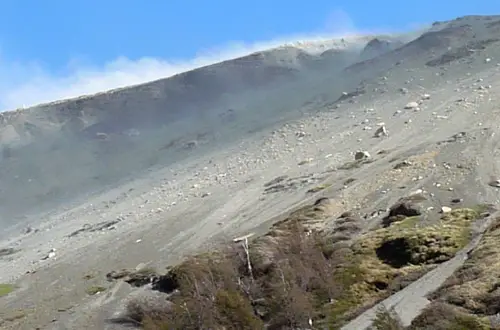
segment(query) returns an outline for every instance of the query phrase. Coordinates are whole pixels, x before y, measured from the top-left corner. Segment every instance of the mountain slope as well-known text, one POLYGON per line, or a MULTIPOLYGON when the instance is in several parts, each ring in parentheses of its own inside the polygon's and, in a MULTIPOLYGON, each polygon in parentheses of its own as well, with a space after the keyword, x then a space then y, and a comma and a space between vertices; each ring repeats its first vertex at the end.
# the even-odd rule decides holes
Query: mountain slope
MULTIPOLYGON (((154 165, 167 165, 190 154, 183 146, 193 140, 200 140, 198 146, 245 138, 245 133, 259 131, 284 118, 293 118, 304 102, 322 93, 320 89, 309 86, 309 82, 321 82, 355 61, 364 38, 354 39, 350 44, 334 46, 338 56, 326 58, 299 48, 288 46, 258 53, 212 65, 146 84, 81 98, 42 105, 33 108, 3 113, 1 119, 0 137, 3 150, 0 165, 0 178, 7 188, 0 190, 0 199, 6 201, 0 208, 4 223, 30 212, 32 205, 37 211, 54 206, 61 200, 70 200, 141 172, 154 165), (265 114, 266 120, 260 120, 261 114, 265 114), (295 90, 301 91, 297 98, 295 90)), ((349 82, 344 81, 325 89, 340 94, 344 87, 349 89, 349 82)))
MULTIPOLYGON (((136 272, 165 274, 164 267, 181 263, 188 254, 208 251, 222 242, 234 252, 241 250, 228 240, 253 232, 250 248, 266 257, 255 263, 255 279, 281 284, 279 256, 273 260, 273 250, 293 259, 300 275, 288 277, 290 268, 280 268, 297 297, 318 298, 318 304, 308 304, 309 316, 292 320, 297 327, 329 323, 357 329, 368 325, 374 313, 370 308, 382 300, 395 305, 406 326, 424 308, 423 320, 434 303, 448 303, 452 309, 482 322, 497 312, 494 308, 473 309, 484 304, 483 297, 494 298, 494 275, 498 273, 494 246, 496 229, 478 228, 477 219, 495 220, 495 213, 486 205, 499 203, 499 129, 495 119, 499 116, 500 74, 499 16, 469 16, 438 24, 414 38, 378 36, 360 38, 350 46, 312 52, 288 46, 229 61, 164 80, 90 97, 5 114, 2 135, 4 157, 0 164, 2 222, 16 222, 14 215, 25 214, 32 228, 20 237, 12 234, 3 242, 6 256, 0 257, 0 283, 15 283, 17 289, 0 299, 2 326, 8 329, 123 329, 123 325, 107 322, 118 315, 130 295, 166 299, 147 286, 138 289, 128 284, 147 280, 133 276, 136 272), (302 257, 318 254, 317 246, 306 254, 295 253, 310 236, 325 238, 321 253, 335 257, 323 266, 338 267, 336 256, 354 255, 354 277, 345 277, 351 285, 314 295, 311 282, 327 272, 309 272, 319 259, 302 257), (488 257, 490 267, 474 265, 483 272, 468 274, 467 252, 472 256, 468 263, 488 257), (440 286, 457 267, 460 281, 453 279, 434 296, 421 296, 440 286), (290 225, 298 222, 306 231, 290 237, 290 225), (470 291, 473 305, 460 304, 467 296, 470 291), (119 280, 122 268, 131 271, 119 280), (44 208, 51 211, 46 216, 38 212, 44 208), (464 284, 467 275, 478 277, 464 284), (418 291, 419 301, 409 299, 418 291)), ((293 299, 270 306, 266 293, 254 299, 250 315, 267 325, 288 323, 293 299), (271 306, 277 313, 265 315, 271 306)), ((230 278, 225 289, 237 290, 248 277, 247 268, 229 268, 230 278)), ((198 290, 184 290, 180 298, 192 298, 198 290)), ((205 306, 191 304, 211 295, 185 301, 202 311, 205 306)), ((209 272, 196 272, 201 278, 209 272)))

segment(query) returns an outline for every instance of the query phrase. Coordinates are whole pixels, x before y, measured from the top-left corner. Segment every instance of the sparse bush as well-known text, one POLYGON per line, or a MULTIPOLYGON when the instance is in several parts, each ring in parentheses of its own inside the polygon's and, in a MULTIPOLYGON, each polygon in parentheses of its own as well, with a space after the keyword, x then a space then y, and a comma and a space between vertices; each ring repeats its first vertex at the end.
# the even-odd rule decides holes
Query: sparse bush
MULTIPOLYGON (((156 279, 152 286, 169 300, 164 305, 134 301, 129 304, 127 318, 139 323, 146 330, 181 329, 286 329, 309 328, 309 321, 319 328, 338 328, 357 315, 420 276, 433 266, 426 263, 431 259, 422 258, 422 264, 392 266, 380 259, 375 251, 389 238, 416 234, 411 225, 403 223, 369 233, 360 238, 361 244, 352 245, 338 240, 339 232, 315 230, 308 226, 328 218, 326 200, 295 211, 288 218, 273 225, 268 234, 254 240, 247 246, 234 246, 224 249, 191 257, 169 270, 167 274, 156 279)), ((390 324, 389 329, 400 329, 392 318, 392 314, 379 314, 376 321, 377 330, 384 324, 390 324)), ((340 227, 356 223, 344 220, 340 227)), ((438 231, 433 236, 437 242, 440 238, 438 231)), ((453 219, 448 219, 446 223, 453 223, 453 219)), ((445 230, 443 235, 450 236, 445 230)))
POLYGON ((392 310, 388 310, 384 308, 382 308, 377 311, 375 319, 373 320, 373 324, 372 326, 374 330, 403 330, 404 328, 396 313, 392 310))
POLYGON ((412 323, 409 328, 409 330, 486 330, 491 329, 488 323, 476 316, 466 314, 451 306, 443 303, 434 302, 423 311, 412 323))

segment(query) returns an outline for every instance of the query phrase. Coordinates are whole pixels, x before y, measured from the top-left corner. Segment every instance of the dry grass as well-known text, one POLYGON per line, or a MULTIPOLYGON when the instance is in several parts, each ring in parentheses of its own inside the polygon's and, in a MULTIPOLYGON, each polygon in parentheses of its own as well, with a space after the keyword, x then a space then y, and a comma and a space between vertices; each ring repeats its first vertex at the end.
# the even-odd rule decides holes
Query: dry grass
POLYGON ((446 304, 445 304, 435 302, 430 305, 413 321, 408 330, 489 330, 494 329, 488 320, 475 317, 463 312, 459 309, 446 304))
POLYGON ((249 243, 248 250, 242 245, 191 257, 173 268, 155 284, 157 289, 168 294, 161 304, 147 304, 143 302, 133 301, 129 304, 129 318, 140 324, 147 330, 172 329, 285 329, 308 328, 311 320, 315 327, 336 329, 363 311, 420 276, 436 264, 452 257, 468 240, 470 222, 479 215, 473 210, 465 209, 452 211, 433 227, 416 228, 412 219, 364 235, 352 246, 342 241, 349 238, 349 232, 339 233, 316 229, 319 222, 324 221, 331 216, 329 200, 322 199, 293 213, 285 220, 274 225, 268 234, 249 243), (387 255, 377 252, 386 244, 401 240, 407 243, 396 247, 405 251, 400 255, 387 255))
POLYGON ((377 311, 376 316, 373 322, 373 330, 404 330, 404 327, 398 317, 396 313, 392 310, 381 309, 377 311))
POLYGON ((478 247, 473 251, 460 269, 451 277, 446 282, 437 292, 433 294, 430 298, 439 303, 459 307, 463 310, 464 315, 474 318, 489 318, 496 317, 500 310, 500 219, 497 220, 484 236, 478 247))

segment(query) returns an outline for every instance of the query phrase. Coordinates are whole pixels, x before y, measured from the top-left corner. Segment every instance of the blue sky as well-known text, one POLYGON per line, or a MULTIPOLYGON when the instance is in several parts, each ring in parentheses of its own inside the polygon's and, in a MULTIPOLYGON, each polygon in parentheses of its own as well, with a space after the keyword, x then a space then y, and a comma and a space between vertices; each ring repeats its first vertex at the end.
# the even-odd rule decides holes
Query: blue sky
POLYGON ((193 0, 151 0, 147 1, 129 0, 3 0, 0 9, 0 110, 15 107, 85 94, 159 78, 215 61, 229 58, 302 36, 337 35, 345 32, 407 29, 416 25, 449 19, 468 14, 500 14, 500 0, 467 1, 463 0, 422 0, 418 1, 360 0, 263 1, 193 0))

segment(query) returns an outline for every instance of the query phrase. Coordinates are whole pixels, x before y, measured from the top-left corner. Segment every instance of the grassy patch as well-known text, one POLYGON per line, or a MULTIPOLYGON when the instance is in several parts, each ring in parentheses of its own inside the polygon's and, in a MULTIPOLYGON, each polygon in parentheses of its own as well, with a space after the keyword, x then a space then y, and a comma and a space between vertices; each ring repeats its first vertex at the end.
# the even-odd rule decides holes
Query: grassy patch
POLYGON ((7 295, 14 291, 15 287, 13 285, 9 284, 0 284, 0 297, 6 296, 7 295))
POLYGON ((95 295, 100 293, 106 291, 106 288, 101 286, 91 286, 86 289, 86 293, 89 295, 95 295))
POLYGON ((314 205, 309 205, 294 212, 285 220, 275 224, 267 234, 250 242, 248 248, 239 245, 191 257, 171 269, 154 284, 156 289, 170 294, 168 307, 147 308, 135 302, 131 318, 150 330, 177 328, 211 328, 263 329, 307 328, 310 318, 316 327, 336 329, 363 311, 417 278, 436 265, 453 257, 470 239, 470 225, 480 214, 475 209, 457 209, 443 216, 439 222, 431 226, 419 226, 418 217, 410 217, 398 223, 364 234, 352 246, 338 239, 337 233, 315 229, 314 224, 331 218, 328 201, 320 198, 314 205))
POLYGON ((372 306, 393 293, 396 289, 400 289, 418 278, 435 265, 450 259, 470 240, 470 223, 480 215, 472 209, 458 209, 442 217, 439 223, 432 226, 418 227, 418 217, 410 217, 389 227, 376 230, 368 233, 359 238, 351 247, 352 259, 350 266, 343 269, 339 275, 344 279, 349 279, 349 281, 340 281, 345 288, 345 293, 337 303, 333 305, 332 312, 335 316, 335 322, 329 321, 337 327, 360 312, 372 306))
POLYGON ((483 238, 476 249, 472 251, 462 267, 446 281, 442 287, 430 297, 435 303, 446 304, 449 308, 453 307, 460 308, 464 317, 479 319, 490 318, 500 313, 500 219, 497 219, 485 234, 483 238))

